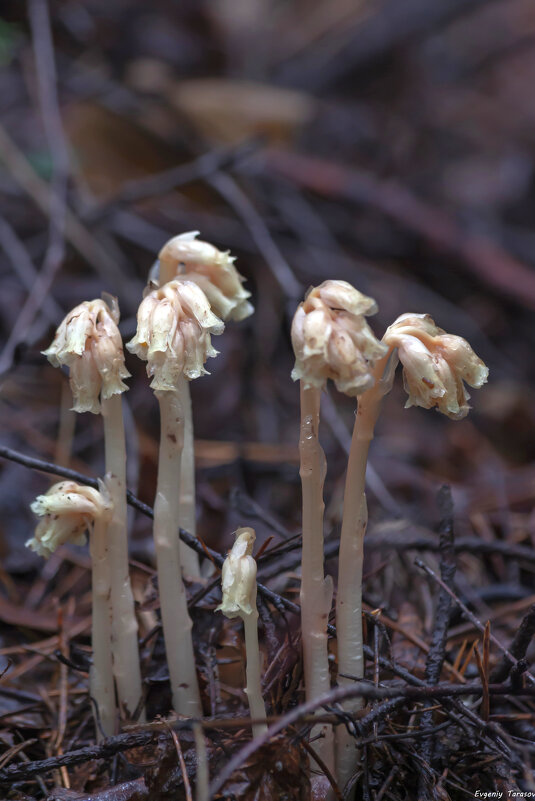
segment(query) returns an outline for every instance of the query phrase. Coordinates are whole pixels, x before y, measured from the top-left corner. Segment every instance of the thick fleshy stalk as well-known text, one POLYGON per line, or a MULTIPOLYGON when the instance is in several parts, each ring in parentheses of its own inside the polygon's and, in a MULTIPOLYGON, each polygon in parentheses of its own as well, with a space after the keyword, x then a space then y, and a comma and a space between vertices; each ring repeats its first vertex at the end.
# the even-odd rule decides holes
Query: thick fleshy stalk
MULTIPOLYGON (((302 573, 300 594, 302 639, 306 700, 310 701, 328 692, 330 687, 327 628, 329 614, 331 609, 333 590, 331 577, 324 577, 324 543, 323 530, 324 512, 323 489, 326 469, 325 456, 318 439, 320 400, 320 389, 313 387, 305 387, 301 380, 301 424, 299 448, 300 456, 300 473, 302 488, 302 573)), ((322 724, 312 728, 311 737, 322 737, 314 741, 314 747, 330 770, 334 770, 334 746, 332 725, 322 724)))
POLYGON ((193 731, 196 753, 197 768, 196 771, 196 801, 210 801, 209 782, 209 764, 204 731, 200 722, 193 723, 193 731))
POLYGON ((175 713, 196 718, 202 714, 195 664, 192 636, 192 623, 188 612, 185 588, 183 583, 177 522, 179 518, 179 489, 184 430, 184 414, 178 393, 170 390, 155 392, 159 402, 161 427, 157 489, 154 507, 154 537, 157 565, 162 623, 175 713))
MULTIPOLYGON (((195 536, 196 532, 195 472, 194 435, 191 398, 189 382, 183 375, 179 377, 177 389, 183 411, 184 421, 183 447, 181 460, 178 525, 195 536)), ((200 576, 200 568, 198 555, 195 551, 180 540, 180 552, 182 567, 185 574, 193 578, 200 576)))
MULTIPOLYGON (((390 351, 375 364, 373 372, 375 384, 359 397, 346 476, 340 546, 336 615, 339 685, 352 684, 355 679, 364 678, 363 636, 362 627, 362 593, 363 545, 367 522, 367 509, 365 493, 365 482, 368 453, 383 397, 390 390, 392 370, 382 377, 388 367, 390 351), (354 678, 345 678, 342 674, 346 674, 354 678)), ((338 726, 336 734, 336 766, 338 783, 342 789, 357 769, 359 756, 355 741, 344 726, 338 726)), ((362 699, 350 699, 342 704, 343 708, 351 714, 362 708, 362 699)))
POLYGON ((92 645, 93 655, 90 673, 90 693, 96 705, 98 717, 97 726, 97 739, 115 734, 115 692, 111 646, 111 625, 110 606, 111 584, 110 566, 108 556, 108 537, 107 522, 96 519, 93 525, 90 540, 90 551, 92 563, 92 645))
POLYGON ((129 574, 126 490, 126 449, 121 395, 114 395, 109 398, 100 400, 104 425, 105 447, 106 484, 113 503, 113 516, 108 526, 109 538, 108 550, 110 562, 111 588, 113 664, 120 704, 129 716, 133 716, 139 705, 142 695, 142 690, 138 641, 138 626, 135 614, 134 601, 129 574))
MULTIPOLYGON (((247 696, 252 720, 260 721, 266 719, 266 711, 261 689, 261 670, 258 631, 258 614, 256 606, 250 614, 242 614, 244 627, 246 656, 246 683, 245 692, 247 696)), ((266 723, 257 722, 252 724, 253 737, 259 736, 266 732, 268 727, 266 723)))

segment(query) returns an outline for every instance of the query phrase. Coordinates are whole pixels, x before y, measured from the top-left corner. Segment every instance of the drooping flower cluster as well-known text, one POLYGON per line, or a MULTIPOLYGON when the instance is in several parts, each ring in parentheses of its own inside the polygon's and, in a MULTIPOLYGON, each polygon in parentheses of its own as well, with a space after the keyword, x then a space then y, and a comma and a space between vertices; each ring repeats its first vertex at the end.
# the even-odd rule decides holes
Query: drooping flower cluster
POLYGON ((205 293, 215 314, 223 320, 241 321, 252 313, 254 309, 248 300, 250 293, 242 286, 244 279, 234 267, 234 259, 228 251, 224 252, 209 243, 197 239, 199 232, 195 231, 175 236, 164 245, 159 254, 159 285, 162 286, 171 280, 185 278, 196 283, 205 293))
POLYGON ((226 617, 231 618, 246 615, 250 615, 256 611, 257 582, 256 584, 257 567, 256 562, 252 555, 253 548, 256 536, 254 530, 248 527, 237 528, 235 542, 223 564, 222 571, 222 602, 216 609, 224 613, 226 617))
POLYGON ((48 558, 59 546, 68 542, 78 545, 85 545, 85 532, 90 529, 96 519, 109 520, 112 514, 113 506, 105 485, 101 481, 99 490, 71 481, 62 481, 52 486, 46 494, 38 496, 31 506, 32 512, 42 518, 38 524, 33 537, 26 542, 26 546, 44 558, 48 558))
POLYGON ((352 396, 357 396, 372 386, 374 380, 371 373, 375 361, 385 355, 388 348, 377 340, 365 320, 365 315, 372 315, 378 310, 374 300, 363 295, 345 281, 327 280, 310 291, 295 313, 291 333, 296 362, 292 375, 293 380, 302 380, 306 387, 324 388, 327 379, 333 379, 338 390, 352 396))
POLYGON ((143 300, 138 309, 136 335, 127 345, 128 350, 147 362, 147 374, 152 377, 151 388, 160 391, 171 391, 176 389, 181 374, 191 380, 207 373, 204 367, 206 359, 218 354, 211 344, 211 334, 222 334, 225 325, 211 310, 209 301, 203 291, 195 282, 187 280, 173 280, 150 292, 143 300))
POLYGON ((105 400, 128 389, 122 380, 130 375, 125 366, 121 335, 117 326, 119 319, 119 308, 116 298, 107 295, 108 303, 101 299, 83 302, 74 308, 64 319, 57 330, 54 340, 50 347, 43 353, 54 367, 65 365, 69 367, 69 374, 74 403, 73 409, 78 412, 88 411, 97 414, 101 411, 100 398, 105 400))
POLYGON ((436 407, 438 411, 455 420, 463 419, 469 412, 468 401, 470 397, 463 382, 474 388, 479 388, 487 381, 488 369, 463 337, 448 334, 438 327, 429 315, 408 313, 400 316, 387 330, 383 339, 388 346, 397 348, 400 361, 403 365, 403 378, 408 397, 405 407, 420 406, 426 409, 436 407))

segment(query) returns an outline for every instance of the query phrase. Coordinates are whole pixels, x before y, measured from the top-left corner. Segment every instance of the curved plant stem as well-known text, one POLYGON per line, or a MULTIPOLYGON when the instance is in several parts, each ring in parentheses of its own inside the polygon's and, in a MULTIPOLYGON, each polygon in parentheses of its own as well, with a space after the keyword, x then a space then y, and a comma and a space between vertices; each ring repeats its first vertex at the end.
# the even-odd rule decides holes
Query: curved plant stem
POLYGON ((113 504, 113 516, 108 525, 108 548, 110 561, 111 583, 112 637, 113 668, 116 681, 119 700, 128 715, 133 716, 142 696, 141 676, 138 643, 138 628, 134 606, 134 600, 129 575, 126 492, 126 450, 121 395, 115 395, 101 403, 104 423, 106 482, 113 504))
POLYGON ((101 520, 95 520, 90 538, 90 551, 92 563, 92 639, 93 659, 90 671, 90 693, 96 704, 98 713, 97 730, 97 739, 115 734, 116 711, 111 644, 111 610, 110 601, 111 587, 110 566, 108 556, 108 531, 107 523, 101 520))
POLYGON ((174 710, 179 714, 196 717, 201 715, 200 697, 196 673, 191 629, 192 623, 188 613, 186 594, 182 576, 178 531, 180 473, 184 426, 184 415, 178 393, 174 391, 156 392, 160 407, 161 426, 157 489, 154 507, 154 525, 153 529, 157 564, 161 612, 167 659, 170 676, 174 710))
MULTIPOLYGON (((182 374, 179 380, 177 389, 184 415, 184 439, 181 462, 181 475, 179 497, 179 526, 194 535, 196 534, 195 470, 194 437, 191 397, 189 382, 182 374)), ((193 578, 200 578, 200 573, 199 559, 195 551, 184 543, 180 541, 180 554, 182 566, 185 574, 193 578)))
MULTIPOLYGON (((331 577, 324 577, 324 544, 323 529, 324 511, 323 488, 326 469, 325 456, 318 439, 320 403, 320 390, 316 388, 305 388, 301 380, 301 426, 299 447, 300 457, 300 473, 302 488, 302 575, 300 592, 303 653, 306 699, 310 701, 328 692, 330 688, 327 629, 328 619, 331 608, 333 591, 331 577)), ((332 725, 322 724, 312 729, 311 736, 324 735, 314 746, 331 772, 334 767, 334 746, 332 725)))
MULTIPOLYGON (((245 692, 248 698, 251 716, 253 720, 261 720, 266 718, 266 711, 261 689, 261 672, 258 633, 258 613, 256 609, 249 614, 242 614, 244 626, 246 655, 246 685, 245 692)), ((267 730, 267 723, 252 723, 253 737, 264 734, 267 730)))
MULTIPOLYGON (((362 623, 362 591, 363 545, 367 522, 367 508, 365 494, 366 465, 370 446, 382 399, 390 388, 391 371, 387 368, 391 351, 376 364, 374 371, 375 383, 372 388, 359 397, 357 410, 346 474, 342 525, 340 542, 336 618, 338 653, 338 672, 361 679, 364 675, 364 665, 362 623)), ((345 726, 339 726, 336 735, 336 766, 338 783, 342 788, 355 772, 359 757, 355 742, 345 726)), ((351 714, 362 708, 362 699, 356 698, 343 703, 343 708, 351 714)), ((343 686, 354 681, 339 675, 338 684, 343 686)))

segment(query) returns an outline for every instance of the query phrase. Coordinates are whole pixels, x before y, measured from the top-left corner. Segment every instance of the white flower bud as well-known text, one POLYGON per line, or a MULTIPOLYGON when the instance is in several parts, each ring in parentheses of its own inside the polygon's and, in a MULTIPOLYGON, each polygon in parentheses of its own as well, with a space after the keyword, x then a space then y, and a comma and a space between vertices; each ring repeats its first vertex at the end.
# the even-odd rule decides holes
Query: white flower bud
POLYGON ((74 402, 73 409, 78 412, 89 411, 96 414, 101 410, 99 398, 107 399, 128 389, 122 380, 130 375, 125 366, 121 335, 117 326, 119 319, 119 309, 116 299, 108 295, 108 303, 100 299, 81 303, 66 316, 58 328, 53 343, 44 353, 53 366, 67 365, 70 371, 70 381, 74 402))
POLYGON ((136 335, 125 347, 147 363, 147 374, 152 378, 151 387, 158 391, 175 391, 181 374, 191 380, 206 373, 204 366, 206 359, 217 354, 212 345, 210 334, 221 334, 225 325, 211 310, 210 305, 204 293, 195 282, 183 280, 173 280, 150 292, 140 304, 137 317, 138 323, 136 335))
POLYGON ((375 301, 363 295, 345 281, 328 280, 310 291, 297 310, 292 323, 292 342, 297 362, 291 375, 294 380, 303 380, 306 387, 324 388, 327 379, 333 379, 338 390, 352 396, 359 395, 373 385, 372 371, 375 361, 385 355, 388 349, 376 339, 363 316, 375 313, 377 309, 375 301))
POLYGON ((110 520, 113 507, 108 491, 103 483, 99 482, 99 491, 72 481, 63 481, 52 486, 45 495, 39 495, 31 505, 32 511, 38 516, 43 518, 38 524, 33 538, 27 541, 25 545, 46 559, 61 545, 67 542, 79 545, 85 545, 85 532, 91 529, 95 519, 110 520))
POLYGON ((223 320, 231 320, 240 321, 253 313, 253 306, 247 301, 251 294, 241 286, 245 279, 238 273, 233 263, 235 259, 228 252, 222 252, 209 243, 197 239, 199 232, 194 231, 178 235, 167 242, 159 253, 159 281, 160 287, 171 280, 185 278, 196 283, 204 292, 215 314, 223 320))
POLYGON ((475 388, 480 388, 488 379, 488 369, 474 352, 467 341, 461 337, 447 334, 437 326, 429 315, 408 313, 400 316, 387 330, 383 339, 388 346, 397 348, 400 361, 403 365, 404 386, 408 394, 406 408, 414 405, 426 408, 436 407, 438 411, 455 420, 463 419, 468 413, 469 409, 468 401, 470 397, 464 385, 463 381, 475 388))
POLYGON ((229 619, 239 616, 250 615, 256 611, 256 605, 257 585, 256 581, 257 567, 256 562, 252 555, 255 538, 254 529, 247 527, 237 529, 235 542, 223 564, 222 571, 222 603, 218 606, 216 611, 221 610, 229 619))

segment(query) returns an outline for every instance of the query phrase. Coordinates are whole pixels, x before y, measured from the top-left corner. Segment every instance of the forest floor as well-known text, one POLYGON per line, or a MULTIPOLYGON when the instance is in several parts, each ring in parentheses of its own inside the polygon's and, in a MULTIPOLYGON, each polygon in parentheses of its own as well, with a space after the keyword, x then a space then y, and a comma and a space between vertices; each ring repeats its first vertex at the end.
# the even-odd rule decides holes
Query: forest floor
MULTIPOLYGON (((333 693, 320 714, 336 726, 348 725, 361 747, 361 765, 351 786, 364 801, 439 800, 535 793, 535 647, 535 405, 534 401, 535 213, 534 7, 530 0, 416 0, 373 2, 208 3, 76 2, 6 1, 0 21, 0 421, 0 797, 22 801, 205 800, 202 765, 209 765, 210 797, 265 800, 323 798, 330 782, 336 798, 344 795, 310 752, 311 709, 304 704, 299 622, 300 548, 299 389, 292 381, 291 319, 307 288, 331 277, 348 281, 379 303, 371 324, 378 337, 399 314, 426 311, 445 330, 465 337, 490 368, 489 384, 473 394, 471 414, 459 423, 420 408, 407 409, 400 376, 384 405, 370 457, 364 587, 366 654, 365 706, 352 722, 341 710, 336 682, 336 631, 330 626, 333 693), (172 716, 149 517, 155 493, 159 429, 157 405, 141 362, 127 354, 130 391, 125 395, 133 589, 137 606, 147 722, 125 721, 116 737, 97 742, 88 684, 91 621, 90 562, 85 548, 64 547, 45 563, 23 546, 36 525, 28 505, 67 469, 92 481, 104 471, 101 417, 70 412, 68 378, 41 355, 68 309, 107 290, 119 298, 123 340, 133 337, 137 307, 155 256, 167 238, 189 229, 234 254, 255 306, 254 316, 225 328, 207 375, 192 383, 196 446, 199 551, 214 573, 203 582, 187 582, 204 716, 198 725, 172 716), (218 613, 220 566, 239 524, 256 528, 263 683, 270 724, 268 736, 251 738, 245 694, 242 628, 218 613)), ((326 571, 336 580, 343 489, 355 402, 329 387, 322 400, 321 439, 327 461, 325 496, 326 571)))

